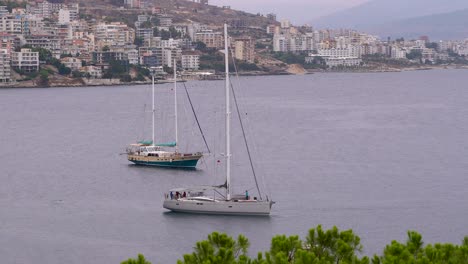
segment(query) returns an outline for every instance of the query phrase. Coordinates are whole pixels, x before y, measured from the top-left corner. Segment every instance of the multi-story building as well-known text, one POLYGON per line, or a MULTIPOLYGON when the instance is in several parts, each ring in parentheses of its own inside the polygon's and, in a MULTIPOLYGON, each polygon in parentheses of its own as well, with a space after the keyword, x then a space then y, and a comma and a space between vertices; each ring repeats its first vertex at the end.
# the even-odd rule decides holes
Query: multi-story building
POLYGON ((124 5, 130 8, 140 8, 140 0, 124 0, 124 5))
POLYGON ((279 34, 274 34, 273 39, 273 51, 278 52, 287 52, 290 50, 289 45, 289 41, 286 36, 287 35, 279 34))
POLYGON ((98 48, 102 48, 105 46, 124 46, 128 44, 133 44, 135 37, 135 30, 120 22, 114 22, 109 24, 105 23, 100 23, 95 26, 95 34, 96 44, 98 48))
POLYGON ((7 9, 7 6, 0 6, 0 17, 7 15, 9 13, 7 9))
POLYGON ((59 10, 58 19, 58 23, 61 24, 69 24, 71 21, 71 11, 67 9, 61 9, 59 10))
POLYGON ((40 29, 44 27, 44 23, 42 18, 35 15, 22 15, 21 18, 21 30, 23 35, 29 35, 33 33, 31 32, 38 32, 39 30, 40 29))
POLYGON ((17 52, 12 52, 11 55, 11 66, 16 69, 18 69, 25 72, 34 72, 39 70, 39 52, 34 52, 30 49, 21 49, 21 51, 17 52))
POLYGON ((81 67, 79 71, 86 74, 90 77, 93 78, 102 78, 102 69, 101 67, 93 66, 89 65, 91 66, 87 66, 81 67))
POLYGON ((62 54, 61 49, 60 39, 55 35, 28 35, 30 36, 25 36, 25 44, 30 46, 34 48, 43 48, 49 50, 56 59, 60 58, 60 54, 62 54))
POLYGON ((340 48, 322 49, 318 49, 318 55, 322 57, 355 57, 360 58, 361 56, 361 47, 359 46, 350 46, 346 48, 340 48))
POLYGON ((200 41, 204 43, 205 43, 208 48, 222 48, 224 45, 224 38, 222 33, 220 32, 214 32, 211 30, 206 30, 199 32, 195 33, 194 40, 195 41, 200 41))
POLYGON ((22 33, 22 29, 21 18, 19 15, 5 15, 0 17, 0 32, 4 32, 12 34, 20 34, 22 33))
POLYGON ((402 48, 398 46, 393 46, 391 49, 391 58, 396 59, 406 59, 406 56, 408 52, 405 48, 402 48))
POLYGON ((255 55, 255 40, 249 37, 247 38, 241 38, 235 39, 234 44, 234 57, 239 60, 244 61, 251 63, 254 63, 255 55))
POLYGON ((351 67, 360 66, 362 62, 362 59, 354 57, 342 57, 344 58, 336 57, 326 57, 328 58, 324 58, 325 62, 325 64, 329 67, 340 67, 338 66, 351 67))
POLYGON ((10 54, 7 49, 0 49, 0 83, 6 83, 11 82, 11 77, 10 58, 10 54))
POLYGON ((159 25, 162 27, 168 27, 172 26, 173 22, 173 18, 171 16, 167 15, 159 15, 158 17, 159 21, 159 25))
POLYGON ((9 54, 15 49, 15 41, 16 37, 13 35, 5 33, 0 33, 0 49, 6 50, 9 54))
POLYGON ((62 64, 63 64, 74 71, 76 71, 83 67, 82 63, 82 60, 81 60, 77 58, 70 57, 66 57, 61 59, 62 64))
POLYGON ((187 51, 182 53, 181 60, 182 69, 187 70, 197 70, 199 69, 200 55, 198 52, 193 51, 187 51))

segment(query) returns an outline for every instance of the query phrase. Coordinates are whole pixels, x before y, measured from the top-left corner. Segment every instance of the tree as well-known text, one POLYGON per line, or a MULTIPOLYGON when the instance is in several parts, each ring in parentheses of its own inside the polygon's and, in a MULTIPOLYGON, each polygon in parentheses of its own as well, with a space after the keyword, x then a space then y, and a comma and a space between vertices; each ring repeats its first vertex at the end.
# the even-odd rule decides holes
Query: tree
POLYGON ((144 39, 141 37, 135 37, 134 44, 139 47, 140 45, 141 47, 144 43, 144 39))
POLYGON ((426 48, 435 49, 433 50, 438 50, 439 48, 439 44, 435 42, 429 42, 425 44, 426 48))
POLYGON ((42 69, 41 71, 40 69, 39 75, 39 79, 38 84, 41 86, 49 86, 49 74, 47 70, 42 69))
POLYGON ((142 254, 138 254, 138 255, 137 259, 131 259, 131 258, 125 261, 121 262, 121 264, 151 264, 151 262, 147 261, 143 255, 142 254))
POLYGON ((412 50, 406 55, 407 59, 412 60, 421 59, 422 57, 422 52, 419 50, 413 50, 415 49, 412 50))
POLYGON ((196 41, 198 42, 194 42, 193 45, 194 45, 196 50, 205 51, 207 47, 205 43, 200 41, 196 41))
POLYGON ((151 22, 149 21, 144 21, 144 22, 140 24, 140 28, 152 28, 153 26, 151 22))
MULTIPOLYGON (((395 241, 386 246, 381 256, 376 255, 370 260, 368 256, 359 257, 362 250, 360 239, 352 230, 339 231, 337 226, 325 231, 320 224, 315 228, 310 229, 304 241, 297 236, 278 235, 272 238, 270 250, 264 253, 258 253, 255 259, 249 258, 247 254, 249 243, 248 239, 240 234, 237 240, 227 235, 215 232, 209 235, 207 240, 197 242, 193 253, 184 255, 182 260, 178 260, 177 264, 371 264, 468 264, 468 235, 464 238, 461 245, 445 244, 424 245, 421 235, 414 231, 407 231, 408 238, 405 244, 395 241)), ((122 262, 122 264, 140 264, 140 262, 122 262)))
POLYGON ((242 235, 238 236, 237 240, 235 240, 230 236, 216 232, 211 233, 213 234, 208 235, 208 239, 196 243, 193 253, 184 255, 183 260, 178 260, 177 264, 196 264, 200 263, 213 264, 227 264, 248 263, 247 250, 250 244, 247 238, 242 235))

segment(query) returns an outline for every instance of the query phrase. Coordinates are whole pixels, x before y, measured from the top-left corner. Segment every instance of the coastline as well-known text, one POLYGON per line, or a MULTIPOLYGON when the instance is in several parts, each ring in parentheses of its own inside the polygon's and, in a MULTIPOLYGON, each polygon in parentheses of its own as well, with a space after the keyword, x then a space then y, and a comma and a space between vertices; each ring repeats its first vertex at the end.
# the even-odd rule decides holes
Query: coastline
MULTIPOLYGON (((289 68, 283 71, 269 72, 262 71, 244 72, 240 72, 238 76, 269 76, 292 75, 306 75, 320 73, 376 73, 417 71, 426 70, 443 70, 468 69, 468 65, 420 65, 422 66, 398 67, 392 67, 388 66, 379 68, 352 68, 330 69, 307 69, 295 67, 292 70, 289 68)), ((23 81, 11 83, 7 85, 0 84, 0 89, 27 88, 47 88, 70 87, 88 87, 107 86, 138 85, 147 85, 152 83, 152 80, 142 81, 122 82, 118 79, 89 79, 79 78, 75 79, 69 78, 66 80, 51 80, 48 86, 43 86, 37 85, 35 81, 23 81)), ((161 84, 170 83, 174 82, 171 80, 155 80, 156 85, 161 84)), ((207 79, 202 78, 189 79, 192 80, 198 81, 207 79)), ((188 81, 183 79, 178 82, 183 82, 188 81)))

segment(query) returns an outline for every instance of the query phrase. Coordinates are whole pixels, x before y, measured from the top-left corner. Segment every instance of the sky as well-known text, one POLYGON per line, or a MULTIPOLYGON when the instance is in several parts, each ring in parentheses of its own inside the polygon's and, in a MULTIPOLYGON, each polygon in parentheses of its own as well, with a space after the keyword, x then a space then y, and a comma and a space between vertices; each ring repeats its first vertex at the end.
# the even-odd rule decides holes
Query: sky
POLYGON ((290 20, 293 24, 298 25, 309 23, 315 19, 362 3, 369 1, 367 0, 209 0, 209 4, 220 5, 227 5, 234 9, 242 10, 251 13, 260 13, 262 14, 273 13, 277 14, 278 20, 286 19, 290 20))

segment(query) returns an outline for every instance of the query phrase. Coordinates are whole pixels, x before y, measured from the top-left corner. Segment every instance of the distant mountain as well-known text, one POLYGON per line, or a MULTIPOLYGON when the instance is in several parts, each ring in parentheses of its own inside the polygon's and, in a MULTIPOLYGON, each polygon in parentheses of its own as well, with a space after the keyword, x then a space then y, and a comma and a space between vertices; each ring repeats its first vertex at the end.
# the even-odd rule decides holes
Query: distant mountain
POLYGON ((378 26, 371 27, 368 32, 384 37, 389 36, 393 38, 403 37, 408 38, 416 38, 422 35, 430 36, 432 40, 468 39, 468 9, 467 9, 457 11, 448 13, 432 15, 414 18, 406 19, 399 21, 388 23, 378 26))
POLYGON ((423 16, 446 13, 468 8, 468 0, 451 0, 447 1, 435 0, 372 0, 352 8, 341 11, 325 17, 323 17, 311 22, 312 25, 322 28, 353 28, 363 30, 375 27, 375 25, 380 25, 395 21, 399 21, 406 19, 423 16))

